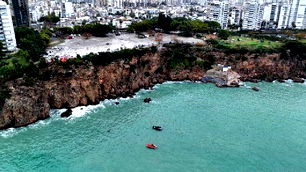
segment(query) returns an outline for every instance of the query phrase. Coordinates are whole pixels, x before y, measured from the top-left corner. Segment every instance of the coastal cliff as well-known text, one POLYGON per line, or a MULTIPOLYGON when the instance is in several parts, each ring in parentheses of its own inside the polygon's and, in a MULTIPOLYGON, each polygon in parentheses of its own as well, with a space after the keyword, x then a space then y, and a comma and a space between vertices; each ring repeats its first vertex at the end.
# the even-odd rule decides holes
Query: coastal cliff
POLYGON ((141 57, 134 57, 130 60, 120 60, 112 63, 106 66, 96 66, 90 63, 79 65, 71 65, 68 69, 58 65, 52 65, 47 69, 51 71, 56 71, 56 75, 47 80, 37 80, 32 86, 27 86, 25 79, 19 79, 8 83, 9 90, 11 91, 11 97, 7 99, 0 113, 0 129, 12 127, 21 127, 49 117, 49 110, 52 108, 60 108, 75 107, 80 105, 97 104, 99 101, 110 98, 123 97, 131 96, 137 91, 142 88, 148 88, 157 83, 161 83, 167 80, 199 80, 204 74, 204 70, 196 66, 195 67, 172 70, 167 69, 164 62, 159 53, 147 54, 141 57))
POLYGON ((74 64, 67 66, 56 63, 52 64, 41 70, 51 75, 44 78, 35 79, 30 85, 24 77, 6 83, 10 92, 10 98, 7 98, 0 112, 0 129, 25 126, 40 120, 48 118, 50 109, 67 108, 71 108, 82 105, 95 104, 102 100, 112 98, 131 96, 141 88, 149 88, 157 83, 161 83, 168 80, 201 80, 205 73, 211 63, 231 65, 234 71, 238 73, 243 81, 257 81, 262 80, 271 81, 276 79, 281 80, 292 78, 305 78, 305 66, 304 62, 283 60, 280 59, 280 54, 247 54, 242 56, 246 59, 241 59, 242 54, 225 54, 224 52, 206 51, 190 46, 186 47, 178 47, 178 49, 164 48, 155 52, 148 52, 140 56, 132 56, 131 58, 119 59, 105 65, 98 65, 88 61, 78 64, 74 64), (179 60, 171 61, 170 56, 185 56, 189 56, 179 60), (192 63, 186 62, 188 58, 193 59, 192 63), (178 50, 185 53, 176 54, 178 50))

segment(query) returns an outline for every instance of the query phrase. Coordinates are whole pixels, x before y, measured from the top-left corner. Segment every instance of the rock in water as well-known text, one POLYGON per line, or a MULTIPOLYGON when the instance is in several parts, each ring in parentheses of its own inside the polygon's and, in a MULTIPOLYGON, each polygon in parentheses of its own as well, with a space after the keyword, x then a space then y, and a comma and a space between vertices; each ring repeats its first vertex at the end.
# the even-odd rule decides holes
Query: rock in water
POLYGON ((119 102, 115 102, 115 105, 119 105, 120 103, 119 102))
POLYGON ((231 70, 225 72, 219 67, 214 67, 216 68, 207 71, 205 75, 202 79, 202 82, 206 83, 208 82, 215 83, 217 87, 239 87, 240 80, 240 76, 238 73, 231 70))
POLYGON ((252 87, 252 90, 257 91, 261 90, 257 87, 252 87))
POLYGON ((60 117, 68 117, 72 115, 72 111, 70 107, 69 109, 68 109, 60 115, 62 116, 60 117))
POLYGON ((144 101, 145 103, 149 103, 151 100, 151 98, 145 98, 144 101))
POLYGON ((293 82, 300 83, 304 83, 304 79, 302 78, 296 77, 294 77, 292 78, 293 82))

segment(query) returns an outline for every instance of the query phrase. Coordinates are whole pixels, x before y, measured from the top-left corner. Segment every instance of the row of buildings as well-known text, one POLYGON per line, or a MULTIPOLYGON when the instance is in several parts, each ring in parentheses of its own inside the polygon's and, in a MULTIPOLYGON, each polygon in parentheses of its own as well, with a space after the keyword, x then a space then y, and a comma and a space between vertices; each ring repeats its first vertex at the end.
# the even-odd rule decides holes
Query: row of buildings
POLYGON ((255 1, 247 2, 245 8, 242 18, 243 29, 249 29, 253 30, 262 29, 283 29, 287 28, 302 29, 306 29, 306 0, 282 0, 278 1, 274 0, 272 2, 261 4, 255 1))
POLYGON ((249 0, 240 0, 236 1, 222 0, 208 0, 205 4, 203 12, 203 20, 211 20, 219 22, 223 28, 227 28, 230 26, 235 26, 245 30, 273 29, 284 29, 288 28, 301 29, 306 29, 306 0, 273 0, 269 1, 249 0))
POLYGON ((59 26, 72 26, 80 23, 97 21, 106 24, 112 24, 119 28, 127 28, 132 22, 149 18, 157 17, 159 13, 163 13, 172 17, 183 17, 205 21, 216 21, 220 23, 222 28, 251 30, 266 29, 284 29, 289 28, 302 29, 306 29, 306 0, 10 0, 0 1, 0 40, 8 51, 12 51, 16 48, 16 44, 13 26, 30 26, 38 28, 42 26, 39 20, 42 17, 54 12, 60 19, 59 26))
POLYGON ((224 29, 234 27, 247 30, 270 29, 283 29, 287 28, 306 29, 306 0, 46 0, 30 0, 29 5, 29 15, 31 23, 36 23, 39 19, 41 17, 54 12, 67 24, 72 23, 79 23, 78 20, 86 20, 90 21, 95 20, 99 17, 106 20, 110 18, 109 15, 117 15, 117 17, 125 16, 129 16, 136 19, 150 18, 158 15, 158 13, 162 12, 173 17, 185 17, 195 19, 213 21, 219 22, 224 29))

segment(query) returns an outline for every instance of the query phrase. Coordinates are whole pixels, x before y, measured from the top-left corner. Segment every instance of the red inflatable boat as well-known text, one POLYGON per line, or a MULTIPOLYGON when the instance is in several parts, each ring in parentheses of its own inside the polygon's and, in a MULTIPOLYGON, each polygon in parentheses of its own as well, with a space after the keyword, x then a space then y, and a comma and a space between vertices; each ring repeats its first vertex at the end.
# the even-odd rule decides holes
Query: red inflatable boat
POLYGON ((156 149, 157 147, 157 145, 151 144, 146 144, 146 147, 150 149, 156 149))

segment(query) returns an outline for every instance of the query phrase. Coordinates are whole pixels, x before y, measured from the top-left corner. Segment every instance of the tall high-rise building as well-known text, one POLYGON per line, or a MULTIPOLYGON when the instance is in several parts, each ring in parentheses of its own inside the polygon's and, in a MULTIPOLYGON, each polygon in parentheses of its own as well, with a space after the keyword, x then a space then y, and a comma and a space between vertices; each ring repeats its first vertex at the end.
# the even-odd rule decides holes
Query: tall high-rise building
POLYGON ((3 48, 7 51, 12 51, 16 50, 16 41, 14 29, 13 25, 11 12, 10 7, 10 6, 5 3, 7 2, 1 1, 0 2, 0 41, 2 42, 3 46, 3 48))
POLYGON ((29 26, 29 13, 28 0, 11 0, 13 8, 14 13, 13 18, 14 16, 14 21, 16 26, 29 26))
POLYGON ((214 0, 216 1, 212 1, 208 2, 208 6, 207 19, 211 21, 215 21, 219 22, 222 28, 227 28, 228 24, 229 9, 229 5, 228 0, 224 0, 220 1, 221 0, 214 0))
POLYGON ((255 0, 250 0, 252 1, 245 2, 245 9, 243 13, 243 19, 242 28, 246 30, 257 30, 261 28, 261 26, 263 18, 263 11, 264 13, 263 7, 259 2, 255 0))
POLYGON ((278 24, 277 28, 279 29, 283 29, 287 28, 289 23, 288 24, 289 18, 290 8, 290 4, 288 0, 287 1, 281 2, 279 6, 279 17, 278 24))
POLYGON ((306 27, 306 0, 292 0, 291 3, 291 7, 289 21, 288 23, 290 28, 294 27, 298 29, 305 29, 306 27))
POLYGON ((219 19, 219 23, 220 23, 222 28, 227 28, 228 24, 229 10, 229 1, 227 0, 223 0, 221 4, 221 7, 219 19))
POLYGON ((274 0, 275 1, 268 3, 262 5, 264 6, 263 19, 262 28, 266 28, 272 29, 277 28, 279 18, 280 10, 280 4, 274 0))

